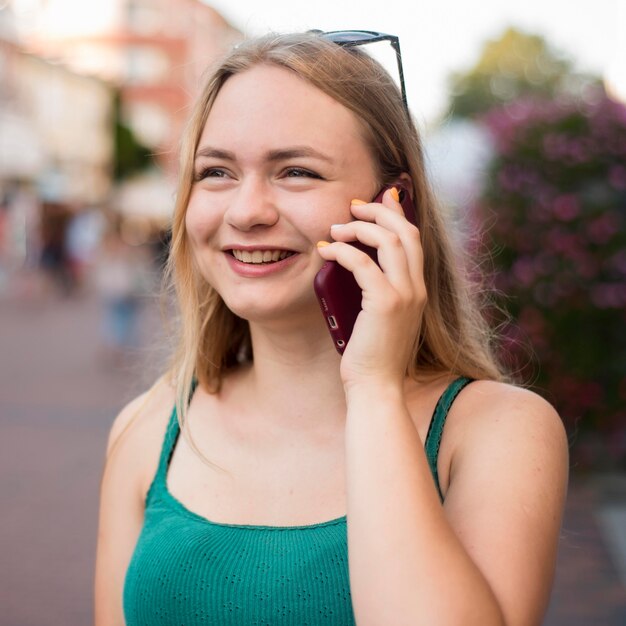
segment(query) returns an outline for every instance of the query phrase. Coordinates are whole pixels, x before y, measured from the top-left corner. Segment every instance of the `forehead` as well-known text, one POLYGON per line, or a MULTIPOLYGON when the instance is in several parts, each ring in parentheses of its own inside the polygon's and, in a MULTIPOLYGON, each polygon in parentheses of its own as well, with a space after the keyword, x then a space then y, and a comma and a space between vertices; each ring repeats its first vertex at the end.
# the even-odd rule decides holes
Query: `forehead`
POLYGON ((354 113, 325 93, 290 70, 270 65, 259 65, 229 78, 218 93, 203 130, 200 143, 227 144, 233 149, 253 143, 267 147, 288 144, 312 144, 321 149, 334 150, 348 149, 356 143, 365 148, 361 123, 354 113))

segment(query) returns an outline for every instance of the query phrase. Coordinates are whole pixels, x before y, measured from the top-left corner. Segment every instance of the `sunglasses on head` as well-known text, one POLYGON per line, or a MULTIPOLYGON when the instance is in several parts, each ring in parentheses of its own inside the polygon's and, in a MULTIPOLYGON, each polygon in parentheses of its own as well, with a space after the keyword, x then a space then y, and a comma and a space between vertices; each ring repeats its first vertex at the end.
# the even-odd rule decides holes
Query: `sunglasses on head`
POLYGON ((404 79, 404 75, 399 41, 399 37, 379 32, 363 30, 348 30, 324 32, 320 30, 311 30, 310 32, 339 45, 343 47, 354 47, 388 40, 395 53, 397 63, 402 99, 405 108, 408 112, 408 107, 404 79))

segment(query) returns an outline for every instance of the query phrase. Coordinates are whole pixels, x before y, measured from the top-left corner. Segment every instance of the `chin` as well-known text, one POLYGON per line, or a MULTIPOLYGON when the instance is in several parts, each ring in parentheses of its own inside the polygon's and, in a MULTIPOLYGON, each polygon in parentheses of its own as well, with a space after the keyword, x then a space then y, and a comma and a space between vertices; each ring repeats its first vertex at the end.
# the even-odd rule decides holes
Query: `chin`
POLYGON ((298 319, 305 320, 315 308, 319 312, 319 305, 312 289, 309 294, 302 294, 298 298, 294 293, 288 298, 276 294, 269 298, 260 298, 248 297, 244 298, 223 296, 226 306, 237 316, 249 322, 262 324, 288 322, 292 323, 298 319))

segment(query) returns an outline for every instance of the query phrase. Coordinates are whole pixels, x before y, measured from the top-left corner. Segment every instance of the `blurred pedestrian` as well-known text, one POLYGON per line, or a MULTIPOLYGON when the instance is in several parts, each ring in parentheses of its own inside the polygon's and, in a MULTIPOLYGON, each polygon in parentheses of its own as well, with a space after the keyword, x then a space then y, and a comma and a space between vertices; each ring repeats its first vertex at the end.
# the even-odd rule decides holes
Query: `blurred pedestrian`
POLYGON ((96 288, 102 305, 102 316, 101 331, 103 355, 105 362, 116 365, 122 362, 131 350, 138 347, 139 337, 139 321, 143 299, 150 288, 149 277, 150 269, 148 265, 149 261, 144 250, 139 246, 132 246, 125 242, 117 228, 111 228, 104 237, 97 258, 94 275, 96 288))
POLYGON ((78 287, 82 287, 86 277, 93 263, 103 236, 103 231, 106 226, 106 221, 101 211, 96 209, 85 209, 77 212, 71 217, 65 231, 65 248, 69 266, 74 282, 78 287))

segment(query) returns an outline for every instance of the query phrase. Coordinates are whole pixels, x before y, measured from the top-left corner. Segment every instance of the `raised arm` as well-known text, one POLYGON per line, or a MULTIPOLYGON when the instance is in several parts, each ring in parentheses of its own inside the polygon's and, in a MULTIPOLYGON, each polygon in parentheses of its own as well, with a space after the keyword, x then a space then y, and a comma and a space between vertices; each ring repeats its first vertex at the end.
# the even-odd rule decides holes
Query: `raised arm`
POLYGON ((535 394, 499 383, 478 380, 462 391, 453 408, 446 431, 448 466, 439 470, 450 481, 444 486, 445 506, 440 503, 421 441, 404 394, 404 376, 427 300, 423 274, 423 253, 418 230, 403 217, 397 198, 387 191, 382 203, 353 203, 352 212, 358 220, 332 229, 334 242, 319 249, 325 260, 335 260, 352 272, 363 291, 362 309, 340 365, 347 400, 346 449, 348 532, 351 589, 358 626, 421 625, 533 626, 541 620, 549 596, 567 480, 567 442, 561 422, 553 408, 535 394), (345 243, 355 239, 377 248, 380 267, 358 249, 345 243))

